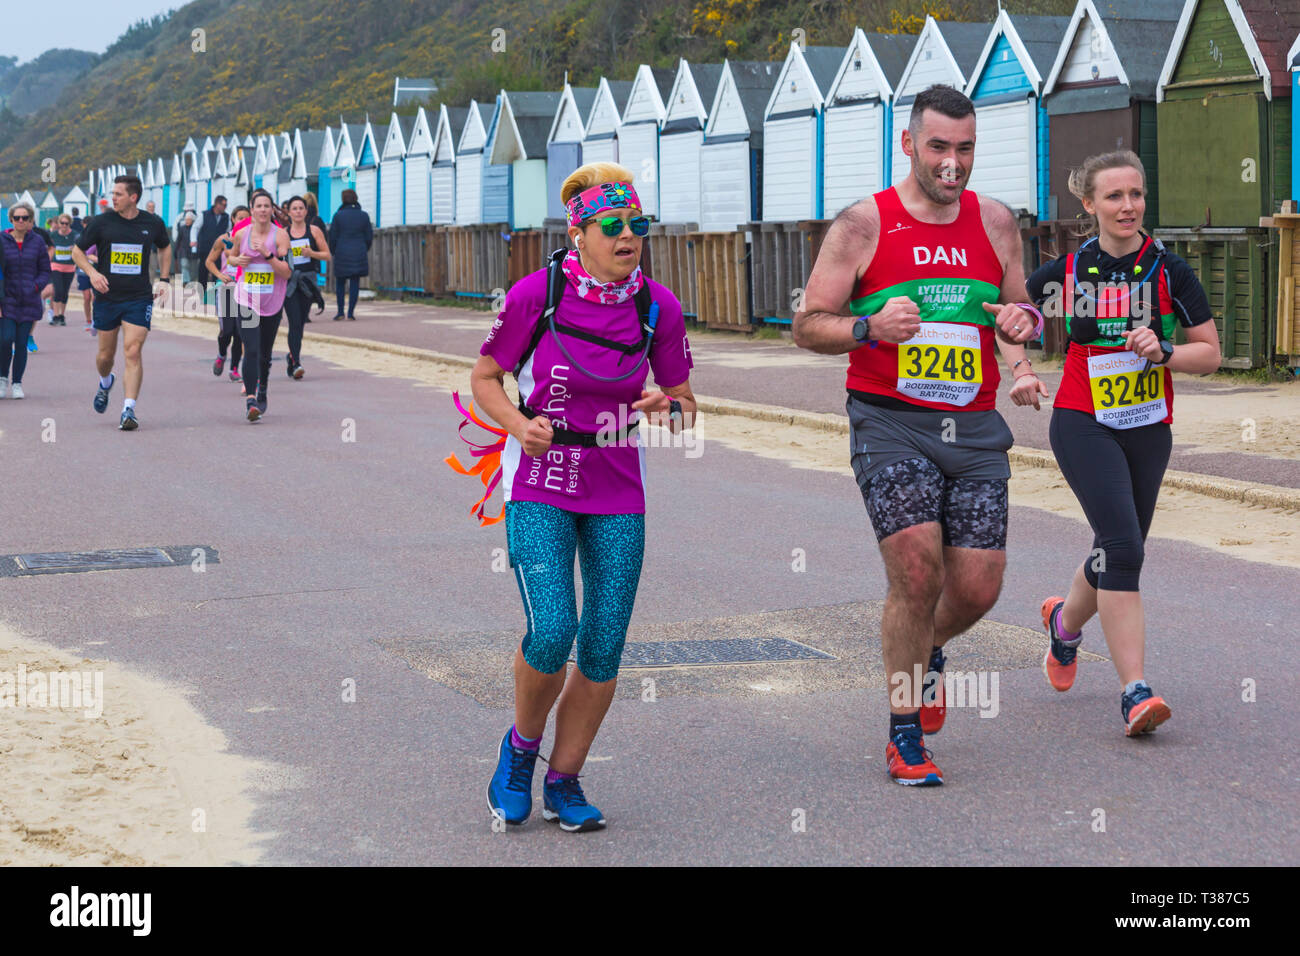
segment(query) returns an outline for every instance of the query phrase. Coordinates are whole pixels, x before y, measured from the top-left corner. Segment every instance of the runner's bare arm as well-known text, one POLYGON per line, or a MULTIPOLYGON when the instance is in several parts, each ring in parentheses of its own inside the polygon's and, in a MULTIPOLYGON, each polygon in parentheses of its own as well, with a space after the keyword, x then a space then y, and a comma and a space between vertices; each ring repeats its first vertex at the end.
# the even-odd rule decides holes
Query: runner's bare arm
MULTIPOLYGON (((1000 348, 1005 344, 1019 346, 1033 338, 1037 322, 1036 316, 1012 304, 1028 301, 1023 262, 1022 243, 1018 226, 1010 210, 999 201, 980 195, 982 221, 991 244, 1003 265, 1003 276, 999 297, 1000 309, 986 303, 985 310, 996 314, 995 327, 1000 348)), ((1003 350, 1004 358, 1011 354, 1003 350)))
POLYGON ((165 275, 171 277, 171 244, 159 250, 158 252, 160 276, 165 275))
POLYGON ((995 342, 1013 380, 1010 397, 1015 405, 1032 405, 1036 410, 1040 409, 1040 398, 1049 396, 1049 391, 1032 370, 1023 342, 1033 337, 1038 317, 1009 303, 1029 302, 1024 272, 1022 242, 1019 229, 1009 209, 1000 202, 981 196, 981 216, 991 243, 1003 266, 1003 280, 1000 288, 999 305, 984 304, 985 311, 997 315, 995 342))
POLYGON ((544 415, 529 419, 521 413, 506 393, 504 386, 505 370, 490 356, 481 354, 471 372, 471 389, 473 397, 479 408, 520 442, 525 453, 534 457, 544 453, 549 448, 552 429, 548 420, 544 415))
POLYGON ((855 350, 862 344, 852 337, 852 327, 857 318, 849 313, 848 306, 857 281, 870 262, 879 234, 879 214, 873 199, 867 198, 842 211, 828 229, 804 292, 803 309, 795 314, 792 327, 794 341, 797 346, 824 354, 841 354, 855 350))
POLYGON ((293 268, 287 259, 289 251, 289 243, 287 231, 280 228, 277 232, 276 247, 276 257, 270 261, 273 273, 280 278, 287 279, 291 276, 293 268))
POLYGON ((317 246, 317 251, 305 250, 310 257, 319 261, 330 261, 332 258, 328 245, 323 232, 318 226, 312 225, 310 227, 316 240, 317 246))
POLYGON ((73 261, 77 268, 88 275, 94 270, 94 266, 84 251, 74 243, 72 247, 72 255, 73 261))
POLYGON ((220 272, 218 265, 221 253, 224 247, 224 242, 229 238, 228 234, 224 234, 216 239, 204 263, 209 272, 219 281, 224 282, 226 277, 220 272))

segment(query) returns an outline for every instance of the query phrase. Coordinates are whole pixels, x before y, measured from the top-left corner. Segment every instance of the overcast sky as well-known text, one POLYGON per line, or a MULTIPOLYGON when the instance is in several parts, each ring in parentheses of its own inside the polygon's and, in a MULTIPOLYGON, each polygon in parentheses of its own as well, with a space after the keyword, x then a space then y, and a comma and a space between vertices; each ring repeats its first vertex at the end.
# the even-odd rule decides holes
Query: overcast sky
POLYGON ((135 21, 184 6, 189 0, 61 0, 56 4, 18 0, 3 0, 3 27, 0 31, 0 55, 16 56, 20 63, 30 61, 48 49, 58 47, 101 53, 135 21))

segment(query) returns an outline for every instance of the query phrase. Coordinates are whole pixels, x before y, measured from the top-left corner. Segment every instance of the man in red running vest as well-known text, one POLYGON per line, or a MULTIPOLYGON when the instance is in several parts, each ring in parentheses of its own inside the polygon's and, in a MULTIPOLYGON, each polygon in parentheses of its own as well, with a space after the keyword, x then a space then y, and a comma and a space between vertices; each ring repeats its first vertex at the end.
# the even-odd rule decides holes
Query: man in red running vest
POLYGON ((1011 212, 999 202, 965 190, 973 162, 977 126, 972 101, 950 86, 933 86, 917 95, 901 144, 912 166, 907 179, 842 211, 828 230, 792 328, 796 345, 824 354, 849 353, 847 408, 851 425, 851 460, 885 564, 888 588, 881 625, 884 662, 889 681, 891 723, 886 755, 889 775, 902 785, 938 785, 943 779, 922 738, 939 730, 945 718, 942 645, 977 622, 997 601, 1005 566, 1010 430, 994 406, 1000 376, 995 345, 1015 378, 1012 401, 1037 407, 1047 390, 1030 369, 1022 343, 1034 338, 1041 319, 1028 303, 1018 227, 1011 212))

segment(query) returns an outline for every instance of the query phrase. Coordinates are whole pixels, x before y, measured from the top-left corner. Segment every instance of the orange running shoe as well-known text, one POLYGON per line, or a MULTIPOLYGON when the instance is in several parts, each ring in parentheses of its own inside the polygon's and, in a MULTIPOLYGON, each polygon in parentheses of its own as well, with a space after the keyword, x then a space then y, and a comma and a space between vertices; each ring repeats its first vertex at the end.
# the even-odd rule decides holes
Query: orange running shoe
POLYGON ((941 648, 935 647, 932 651, 920 710, 920 721, 923 734, 934 734, 942 729, 946 716, 946 703, 944 692, 943 672, 946 661, 941 648), (935 683, 933 692, 928 691, 929 683, 933 679, 935 683), (932 692, 933 700, 926 702, 932 692), (932 679, 931 674, 937 675, 932 679))
POLYGON ((1043 670, 1050 684, 1058 691, 1066 691, 1072 687, 1075 679, 1077 666, 1076 657, 1077 651, 1082 635, 1069 646, 1058 637, 1056 626, 1056 609, 1064 604, 1064 598, 1054 596, 1046 599, 1041 606, 1042 621, 1049 637, 1049 645, 1043 661, 1043 670))
POLYGON ((886 749, 887 769, 891 778, 901 785, 914 786, 934 786, 943 784, 942 773, 932 760, 932 753, 924 747, 923 737, 919 734, 904 731, 894 735, 886 749))
POLYGON ((1171 710, 1163 699, 1155 695, 1145 683, 1140 683, 1132 694, 1124 693, 1121 700, 1122 712, 1126 725, 1126 736, 1133 737, 1153 731, 1162 723, 1170 718, 1171 710))

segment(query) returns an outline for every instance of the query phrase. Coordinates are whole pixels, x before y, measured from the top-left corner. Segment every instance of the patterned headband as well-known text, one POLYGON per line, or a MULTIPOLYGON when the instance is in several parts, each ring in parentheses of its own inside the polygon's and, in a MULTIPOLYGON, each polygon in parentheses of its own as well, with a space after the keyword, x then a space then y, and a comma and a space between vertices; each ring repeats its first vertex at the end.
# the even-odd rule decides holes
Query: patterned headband
POLYGON ((591 187, 572 198, 568 204, 569 225, 575 226, 604 212, 622 208, 635 208, 638 212, 642 208, 637 194, 631 183, 611 182, 591 187))

